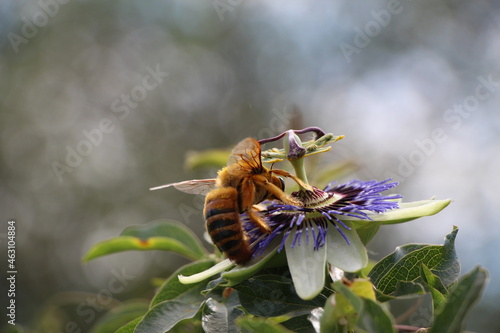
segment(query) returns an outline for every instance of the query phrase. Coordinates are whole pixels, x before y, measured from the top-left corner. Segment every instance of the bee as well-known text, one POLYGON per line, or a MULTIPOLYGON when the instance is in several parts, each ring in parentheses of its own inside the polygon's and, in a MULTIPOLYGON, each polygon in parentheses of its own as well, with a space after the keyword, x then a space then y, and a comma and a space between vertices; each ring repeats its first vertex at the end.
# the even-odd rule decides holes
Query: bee
POLYGON ((252 251, 240 219, 240 214, 246 213, 250 221, 264 233, 271 233, 270 228, 260 216, 255 205, 267 199, 277 199, 287 204, 301 205, 301 203, 284 192, 284 180, 278 176, 291 178, 302 186, 304 184, 300 179, 284 170, 276 169, 269 169, 263 166, 261 158, 261 144, 253 138, 246 138, 237 144, 231 153, 226 167, 220 170, 216 179, 203 179, 186 181, 159 186, 150 190, 154 190, 172 186, 186 193, 206 195, 203 213, 206 223, 206 229, 214 244, 231 260, 237 264, 244 265, 252 258, 252 251))

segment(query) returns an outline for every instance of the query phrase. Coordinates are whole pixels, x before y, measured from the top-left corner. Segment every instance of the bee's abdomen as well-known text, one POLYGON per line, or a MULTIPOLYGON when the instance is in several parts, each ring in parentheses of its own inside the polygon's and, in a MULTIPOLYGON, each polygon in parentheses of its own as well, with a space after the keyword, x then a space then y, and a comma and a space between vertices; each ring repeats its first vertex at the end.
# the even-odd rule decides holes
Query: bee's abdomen
POLYGON ((241 224, 237 210, 237 190, 231 187, 226 187, 214 190, 209 193, 206 198, 204 212, 207 230, 214 244, 230 259, 239 264, 243 264, 249 261, 252 255, 247 242, 244 237, 241 224))

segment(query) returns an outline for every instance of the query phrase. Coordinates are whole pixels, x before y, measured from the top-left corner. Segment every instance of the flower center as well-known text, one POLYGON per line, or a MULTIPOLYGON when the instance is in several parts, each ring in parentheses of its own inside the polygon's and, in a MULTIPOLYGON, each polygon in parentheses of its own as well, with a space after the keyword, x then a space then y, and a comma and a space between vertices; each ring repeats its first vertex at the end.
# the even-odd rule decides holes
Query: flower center
POLYGON ((312 185, 313 191, 297 191, 292 193, 292 196, 297 198, 304 203, 304 208, 314 209, 318 209, 325 208, 334 204, 346 196, 338 193, 329 193, 321 190, 313 186, 312 185))

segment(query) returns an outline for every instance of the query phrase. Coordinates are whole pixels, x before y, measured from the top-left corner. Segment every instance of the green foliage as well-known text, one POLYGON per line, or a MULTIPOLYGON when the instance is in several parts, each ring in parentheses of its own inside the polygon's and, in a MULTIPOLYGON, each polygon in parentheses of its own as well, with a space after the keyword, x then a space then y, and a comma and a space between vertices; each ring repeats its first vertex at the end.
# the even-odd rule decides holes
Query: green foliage
MULTIPOLYGON (((92 332, 112 332, 122 333, 135 332, 181 332, 186 329, 195 332, 315 332, 314 327, 321 327, 321 332, 395 332, 394 318, 383 302, 392 299, 430 293, 433 299, 434 317, 432 332, 461 332, 467 314, 479 298, 487 280, 487 273, 483 268, 477 268, 457 281, 459 266, 454 247, 458 227, 446 236, 444 245, 408 244, 400 247, 374 265, 368 275, 370 280, 356 279, 346 284, 341 281, 326 284, 324 290, 312 300, 303 300, 296 294, 288 272, 282 268, 271 268, 284 261, 268 259, 246 267, 236 267, 214 280, 208 277, 196 283, 182 284, 177 276, 189 276, 205 271, 214 265, 215 261, 207 258, 195 261, 180 268, 164 281, 158 289, 149 306, 141 302, 123 304, 113 309, 96 323, 92 332), (310 315, 319 309, 321 314, 317 319, 310 315), (225 289, 231 291, 229 296, 224 296, 225 289), (258 274, 267 271, 271 273, 258 274)), ((176 231, 181 237, 180 244, 200 244, 199 240, 180 224, 168 220, 141 227, 127 228, 120 237, 135 237, 141 239, 151 239, 152 231, 176 231)))
POLYGON ((260 271, 265 267, 273 266, 274 263, 279 262, 283 263, 283 255, 276 255, 277 251, 277 247, 271 251, 268 251, 266 256, 262 259, 252 264, 245 266, 238 266, 229 271, 222 273, 222 277, 227 281, 227 286, 232 286, 249 279, 260 271))
POLYGON ((430 333, 457 333, 462 332, 466 316, 470 311, 472 307, 479 299, 486 284, 488 277, 488 273, 484 268, 476 267, 470 272, 462 277, 458 282, 451 290, 448 296, 437 309, 435 315, 432 328, 430 333))
POLYGON ((171 251, 192 260, 200 259, 207 256, 207 252, 193 232, 177 221, 167 220, 159 220, 145 225, 128 227, 122 232, 120 236, 109 240, 103 241, 95 245, 88 251, 83 260, 88 261, 98 257, 114 253, 132 250, 160 250, 171 251))
POLYGON ((238 294, 233 292, 224 302, 219 302, 212 298, 208 298, 205 303, 202 313, 203 323, 202 321, 202 326, 205 332, 239 332, 236 322, 237 318, 245 315, 245 312, 239 307, 238 294))
POLYGON ((454 241, 459 228, 454 227, 453 231, 446 236, 445 244, 443 246, 423 244, 409 244, 397 248, 395 252, 379 261, 372 269, 368 275, 377 289, 378 293, 378 300, 385 301, 397 297, 406 296, 414 294, 421 294, 425 292, 425 283, 424 279, 433 281, 434 286, 437 282, 430 277, 435 275, 445 286, 449 286, 458 276, 460 270, 460 266, 454 248, 454 241), (427 278, 422 276, 422 265, 425 265, 429 272, 427 278))
POLYGON ((214 167, 218 169, 226 165, 228 158, 230 154, 230 149, 225 150, 223 149, 211 149, 211 150, 199 152, 197 151, 191 151, 186 154, 185 167, 191 170, 201 168, 207 168, 214 167))
POLYGON ((309 321, 310 314, 305 314, 299 316, 293 317, 281 323, 282 326, 294 332, 299 333, 314 333, 316 332, 310 320, 309 321))
POLYGON ((274 324, 268 320, 262 318, 248 317, 242 317, 237 320, 237 323, 242 333, 289 333, 294 332, 287 329, 281 325, 274 324))
POLYGON ((211 260, 202 260, 204 261, 199 261, 188 264, 182 267, 172 274, 163 284, 159 289, 153 299, 150 306, 154 306, 162 302, 171 300, 192 301, 196 301, 200 299, 200 294, 206 285, 206 280, 199 283, 191 284, 181 284, 178 278, 178 275, 188 275, 200 272, 210 267, 215 263, 211 260))
POLYGON ((233 287, 239 292, 241 305, 252 315, 266 317, 274 317, 297 311, 311 310, 317 307, 323 306, 328 294, 327 295, 321 294, 310 300, 302 300, 293 290, 292 280, 284 276, 276 275, 258 275, 233 287))
POLYGON ((163 284, 151 302, 150 308, 144 316, 137 324, 134 332, 162 332, 166 328, 171 329, 178 323, 183 320, 195 317, 200 310, 205 301, 204 297, 201 293, 205 288, 207 281, 202 281, 198 283, 185 285, 179 282, 178 275, 186 275, 198 273, 212 266, 214 262, 210 260, 204 260, 191 263, 182 267, 172 274, 163 284))
POLYGON ((379 222, 371 222, 373 223, 365 224, 356 228, 356 231, 360 237, 361 241, 365 245, 375 236, 379 229, 381 225, 379 222))
POLYGON ((426 265, 422 263, 421 268, 421 276, 425 285, 432 296, 434 310, 442 306, 446 299, 447 289, 443 284, 439 276, 435 275, 426 265))
POLYGON ((380 303, 375 302, 375 296, 372 285, 369 280, 355 280, 349 287, 340 281, 333 284, 335 292, 326 303, 323 315, 321 319, 321 332, 343 332, 356 330, 359 332, 394 332, 394 323, 392 317, 383 307, 380 303))
POLYGON ((139 333, 163 333, 173 328, 178 323, 183 320, 195 317, 203 303, 193 303, 174 300, 168 301, 162 302, 150 309, 148 312, 137 325, 134 332, 139 333))
POLYGON ((137 325, 142 319, 144 317, 140 316, 121 327, 114 332, 119 333, 133 333, 137 325))
POLYGON ((139 316, 142 316, 148 309, 147 303, 140 301, 134 301, 127 303, 123 304, 116 307, 111 310, 101 318, 99 320, 94 326, 90 333, 104 333, 113 332, 119 329, 124 325, 128 323, 139 316))

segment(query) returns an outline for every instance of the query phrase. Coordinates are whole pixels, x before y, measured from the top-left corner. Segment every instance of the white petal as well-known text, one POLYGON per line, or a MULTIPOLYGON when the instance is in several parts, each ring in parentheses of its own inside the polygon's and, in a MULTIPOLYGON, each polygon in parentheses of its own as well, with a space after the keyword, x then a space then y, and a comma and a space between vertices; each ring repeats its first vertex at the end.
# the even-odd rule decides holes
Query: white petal
POLYGON ((349 245, 346 241, 335 227, 329 225, 326 239, 326 245, 327 261, 334 266, 348 272, 354 272, 366 266, 368 262, 368 258, 366 249, 360 239, 352 224, 348 221, 344 221, 345 226, 351 227, 351 230, 347 230, 341 226, 339 226, 349 241, 349 245))
POLYGON ((199 273, 188 276, 178 275, 179 281, 183 284, 190 284, 200 282, 208 278, 229 268, 236 265, 228 259, 226 259, 213 266, 206 270, 199 273))
POLYGON ((388 212, 377 214, 369 214, 370 220, 361 220, 357 218, 345 216, 340 217, 342 221, 354 221, 358 225, 369 223, 372 221, 379 222, 383 224, 392 224, 405 222, 416 219, 421 217, 433 215, 439 212, 449 205, 452 199, 438 200, 430 199, 432 200, 425 200, 410 202, 398 202, 400 208, 387 211, 388 212))
POLYGON ((425 200, 410 202, 399 202, 399 209, 395 209, 382 214, 376 215, 372 217, 374 221, 379 221, 385 224, 397 223, 404 222, 415 219, 421 217, 433 215, 441 211, 451 203, 451 199, 439 200, 430 199, 432 200, 425 200))
POLYGON ((306 245, 306 235, 304 229, 300 238, 300 247, 297 239, 294 249, 291 247, 296 230, 295 227, 290 233, 285 243, 285 249, 289 268, 291 273, 294 286, 297 293, 303 300, 311 299, 320 293, 324 286, 325 276, 326 250, 324 246, 315 251, 314 248, 314 241, 309 229, 309 243, 306 245))

